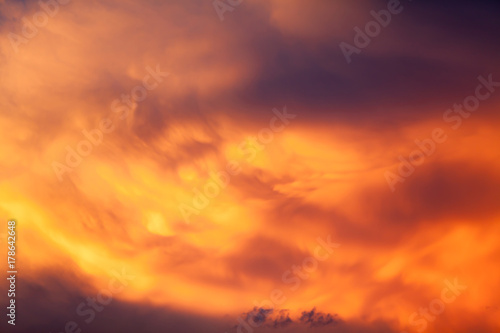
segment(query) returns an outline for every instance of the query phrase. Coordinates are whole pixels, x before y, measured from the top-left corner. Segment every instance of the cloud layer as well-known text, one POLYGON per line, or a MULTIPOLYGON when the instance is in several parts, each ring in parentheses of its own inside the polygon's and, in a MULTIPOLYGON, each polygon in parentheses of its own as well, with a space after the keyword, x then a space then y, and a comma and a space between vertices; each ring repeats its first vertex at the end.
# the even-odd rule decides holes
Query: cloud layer
POLYGON ((498 327, 498 288, 500 156, 498 152, 500 89, 496 83, 481 89, 490 93, 474 111, 458 113, 453 108, 475 94, 481 77, 500 82, 498 33, 500 6, 492 0, 474 4, 458 0, 451 6, 428 1, 401 1, 402 10, 348 65, 339 43, 355 43, 355 27, 363 28, 374 18, 370 12, 387 9, 387 2, 244 0, 220 20, 212 2, 199 0, 175 1, 67 1, 0 1, 0 129, 2 136, 0 168, 0 218, 18 221, 19 303, 19 330, 61 332, 68 321, 76 321, 83 330, 131 332, 235 332, 253 309, 261 310, 257 319, 264 324, 255 331, 320 332, 397 332, 417 329, 410 318, 437 299, 447 282, 456 278, 468 287, 433 320, 427 319, 426 332, 496 332, 498 327), (108 289, 114 273, 124 270, 135 276, 88 325, 76 311, 80 303, 108 289), (431 139, 436 128, 447 137, 428 153, 417 143, 431 139), (444 115, 448 110, 462 122, 458 129, 444 115), (392 192, 386 172, 399 176, 392 192), (400 176, 406 162, 414 166, 409 175, 400 176), (417 162, 412 156, 416 150, 424 152, 417 162), (338 249, 323 245, 338 242, 338 249))

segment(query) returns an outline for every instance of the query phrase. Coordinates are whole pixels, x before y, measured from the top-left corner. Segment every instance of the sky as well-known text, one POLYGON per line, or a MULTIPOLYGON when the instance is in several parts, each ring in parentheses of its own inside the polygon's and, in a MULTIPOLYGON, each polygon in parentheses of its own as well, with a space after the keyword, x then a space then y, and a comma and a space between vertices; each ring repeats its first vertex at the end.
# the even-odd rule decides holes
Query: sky
MULTIPOLYGON (((500 235, 500 126, 499 4, 495 1, 438 2, 421 0, 360 1, 334 0, 86 0, 0 1, 0 244, 7 253, 7 221, 16 220, 16 325, 3 312, 0 332, 91 332, 324 333, 438 333, 498 332, 500 325, 499 275, 500 235)), ((9 282, 0 278, 1 307, 7 314, 9 282)), ((2 270, 7 271, 7 259, 2 259, 2 270)))

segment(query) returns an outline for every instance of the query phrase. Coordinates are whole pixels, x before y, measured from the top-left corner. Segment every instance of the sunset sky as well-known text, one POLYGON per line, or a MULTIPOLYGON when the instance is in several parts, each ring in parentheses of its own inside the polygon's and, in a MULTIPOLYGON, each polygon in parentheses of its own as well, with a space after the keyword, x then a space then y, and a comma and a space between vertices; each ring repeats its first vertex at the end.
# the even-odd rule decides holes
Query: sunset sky
MULTIPOLYGON (((403 333, 498 333, 500 329, 500 61, 500 5, 497 1, 237 0, 0 0, 0 192, 1 246, 7 254, 7 220, 17 221, 16 326, 6 323, 7 279, 0 283, 2 318, 0 332, 247 333, 403 333)), ((7 259, 2 259, 3 274, 7 276, 7 259)))

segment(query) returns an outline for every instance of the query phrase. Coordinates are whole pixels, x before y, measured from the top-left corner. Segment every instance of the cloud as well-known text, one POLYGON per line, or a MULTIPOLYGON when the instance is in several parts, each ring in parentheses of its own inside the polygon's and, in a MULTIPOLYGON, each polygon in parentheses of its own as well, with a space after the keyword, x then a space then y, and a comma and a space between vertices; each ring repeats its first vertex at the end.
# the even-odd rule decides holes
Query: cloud
POLYGON ((498 146, 498 91, 493 94, 455 131, 443 119, 443 112, 475 91, 478 75, 498 74, 498 4, 492 1, 472 4, 460 1, 451 6, 430 1, 402 2, 406 9, 348 66, 338 45, 342 41, 352 42, 355 28, 371 20, 370 11, 385 8, 387 1, 374 2, 246 0, 221 22, 210 1, 159 1, 105 0, 68 3, 16 53, 9 40, 8 33, 22 34, 24 21, 41 9, 38 1, 0 1, 0 130, 3 134, 0 149, 0 220, 15 218, 20 225, 18 257, 23 266, 19 301, 21 330, 62 330, 81 300, 107 286, 110 270, 125 266, 138 275, 88 329, 93 332, 115 331, 229 332, 240 313, 247 319, 256 300, 267 300, 274 289, 281 288, 287 299, 280 311, 257 307, 253 319, 263 324, 262 332, 280 329, 295 332, 336 330, 340 332, 400 332, 413 312, 436 297, 444 279, 460 275, 472 288, 427 330, 431 333, 444 330, 493 332, 498 322, 494 313, 481 311, 497 301, 499 163, 498 146), (406 157, 438 126, 449 136, 392 194, 383 175, 398 168, 399 156, 406 157), (187 225, 178 211, 180 203, 190 203, 211 178, 211 173, 223 170, 230 161, 238 161, 242 171, 187 225), (343 247, 306 276, 296 290, 282 280, 283 273, 315 254, 317 239, 329 237, 343 247), (54 161, 67 164, 68 148, 75 149, 104 118, 116 125, 60 182, 52 167, 54 161), (240 144, 259 139, 260 130, 269 126, 273 108, 284 108, 298 117, 262 148, 253 160, 246 160, 240 144), (114 101, 126 99, 156 65, 169 74, 143 101, 132 103, 124 120, 112 106, 114 101))
POLYGON ((311 327, 326 326, 331 324, 335 325, 339 323, 341 319, 337 319, 338 315, 325 314, 320 312, 316 312, 316 308, 314 308, 308 312, 306 311, 302 312, 301 316, 298 320, 302 323, 307 324, 311 327))

